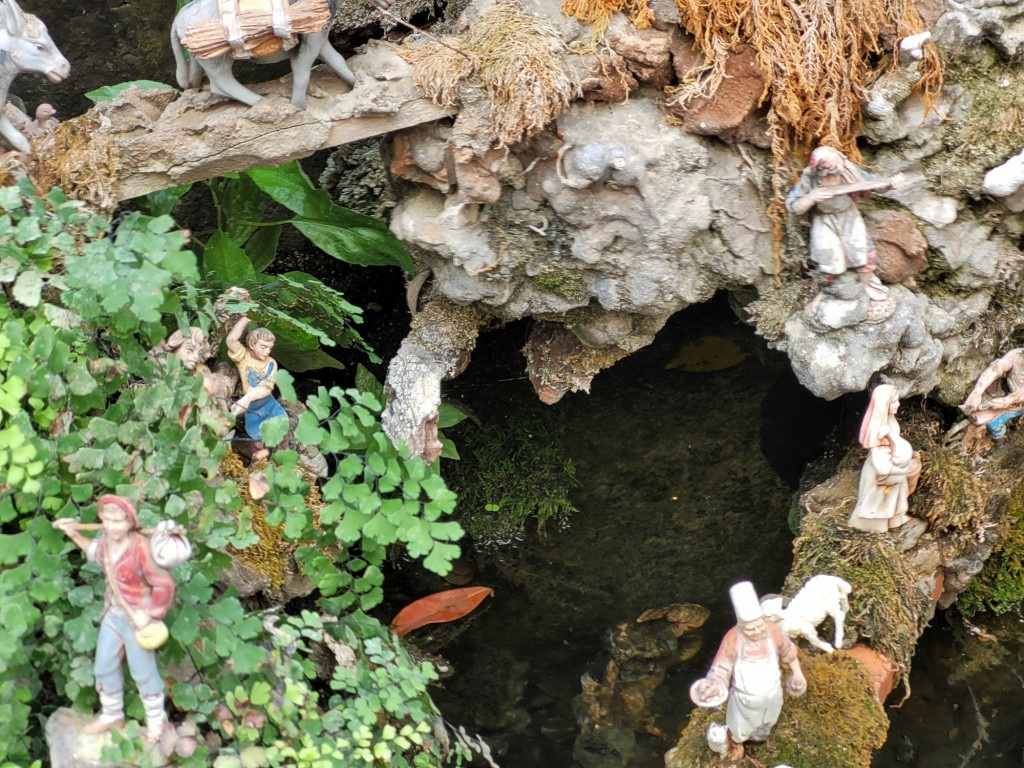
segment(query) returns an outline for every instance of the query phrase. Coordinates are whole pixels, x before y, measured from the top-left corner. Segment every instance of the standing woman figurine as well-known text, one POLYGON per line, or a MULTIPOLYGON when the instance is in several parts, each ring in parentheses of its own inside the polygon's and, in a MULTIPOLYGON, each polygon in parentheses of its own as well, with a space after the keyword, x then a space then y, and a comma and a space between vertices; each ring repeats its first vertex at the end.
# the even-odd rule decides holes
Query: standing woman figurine
POLYGON ((899 406, 898 392, 893 385, 883 384, 875 387, 862 422, 859 439, 862 446, 869 451, 861 474, 856 505, 847 524, 859 530, 870 532, 885 532, 907 523, 908 496, 915 490, 921 470, 920 454, 900 435, 900 427, 895 417, 899 406))
POLYGON ((130 673, 140 693, 146 717, 146 739, 151 742, 158 741, 167 722, 164 706, 164 683, 157 668, 155 648, 166 639, 166 628, 162 622, 174 598, 175 584, 170 574, 155 561, 150 549, 150 540, 141 532, 134 503, 125 497, 106 495, 97 500, 102 533, 92 540, 80 534, 78 521, 71 518, 56 519, 51 525, 63 532, 85 552, 88 560, 100 564, 105 574, 107 586, 97 642, 94 671, 101 707, 99 715, 82 729, 87 733, 96 734, 124 726, 124 684, 122 661, 127 660, 130 673))
POLYGON ((244 316, 239 319, 226 338, 229 358, 235 363, 241 380, 243 395, 232 407, 232 413, 245 413, 245 430, 253 442, 252 460, 265 459, 269 454, 261 441, 260 428, 265 420, 277 416, 286 416, 284 409, 273 396, 274 380, 279 369, 277 363, 270 355, 277 337, 267 328, 255 328, 249 331, 243 346, 241 338, 251 320, 244 316))

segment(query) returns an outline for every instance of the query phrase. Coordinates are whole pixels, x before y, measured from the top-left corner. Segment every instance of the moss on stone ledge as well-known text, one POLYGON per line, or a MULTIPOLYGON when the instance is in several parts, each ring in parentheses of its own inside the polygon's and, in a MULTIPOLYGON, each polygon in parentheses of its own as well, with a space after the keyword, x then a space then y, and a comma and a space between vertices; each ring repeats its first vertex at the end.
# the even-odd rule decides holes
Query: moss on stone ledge
POLYGON ((745 758, 738 761, 724 760, 709 750, 705 736, 709 723, 724 723, 724 713, 699 709, 694 711, 675 748, 666 758, 666 768, 709 768, 783 764, 797 768, 861 768, 870 765, 872 752, 883 744, 889 721, 875 696, 867 672, 859 662, 841 651, 833 654, 801 653, 801 665, 808 682, 808 692, 797 700, 787 697, 779 720, 767 742, 747 744, 745 758))
POLYGON ((537 289, 555 294, 575 303, 587 300, 589 293, 585 285, 580 271, 566 268, 555 268, 531 277, 530 281, 537 289))

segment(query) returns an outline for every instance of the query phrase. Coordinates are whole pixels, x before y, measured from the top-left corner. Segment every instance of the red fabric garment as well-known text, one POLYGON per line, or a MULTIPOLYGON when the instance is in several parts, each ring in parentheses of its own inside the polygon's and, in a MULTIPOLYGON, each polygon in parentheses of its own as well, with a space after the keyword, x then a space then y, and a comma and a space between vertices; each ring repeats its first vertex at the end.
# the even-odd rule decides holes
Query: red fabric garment
MULTIPOLYGON (((155 563, 150 552, 148 539, 144 535, 132 533, 129 538, 128 544, 113 566, 113 575, 123 600, 129 607, 143 610, 154 619, 162 619, 167 613, 174 599, 175 583, 170 574, 155 563)), ((97 539, 95 559, 106 571, 107 565, 106 534, 101 534, 97 539)), ((105 596, 105 611, 112 606, 121 606, 112 591, 108 581, 105 596)))

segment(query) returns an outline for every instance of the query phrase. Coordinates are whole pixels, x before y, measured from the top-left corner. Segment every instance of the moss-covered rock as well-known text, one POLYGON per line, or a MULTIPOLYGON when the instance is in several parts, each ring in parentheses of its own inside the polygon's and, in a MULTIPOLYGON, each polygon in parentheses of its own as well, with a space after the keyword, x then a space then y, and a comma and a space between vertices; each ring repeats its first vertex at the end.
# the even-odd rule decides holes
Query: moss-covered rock
POLYGON ((884 743, 889 721, 874 693, 868 674, 863 665, 841 651, 830 655, 802 653, 801 665, 808 683, 807 693, 798 699, 786 698, 780 718, 767 741, 745 744, 746 758, 734 761, 723 759, 708 749, 705 733, 712 722, 724 723, 724 712, 699 709, 694 711, 675 748, 666 755, 666 768, 709 768, 750 766, 750 758, 765 766, 784 764, 797 768, 863 768, 870 764, 872 752, 884 743))

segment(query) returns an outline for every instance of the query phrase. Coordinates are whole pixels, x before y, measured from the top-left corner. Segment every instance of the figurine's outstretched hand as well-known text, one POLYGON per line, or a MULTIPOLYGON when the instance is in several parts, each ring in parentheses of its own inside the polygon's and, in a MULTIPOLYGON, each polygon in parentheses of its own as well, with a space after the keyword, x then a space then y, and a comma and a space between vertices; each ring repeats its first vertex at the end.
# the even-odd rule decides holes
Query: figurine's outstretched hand
POLYGON ((807 691, 807 682, 801 670, 794 669, 785 682, 785 688, 787 693, 794 697, 800 697, 807 691))
POLYGON ((54 528, 61 531, 67 535, 74 531, 77 531, 78 521, 73 518, 61 518, 52 521, 51 525, 54 528))

